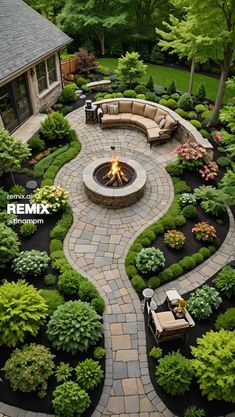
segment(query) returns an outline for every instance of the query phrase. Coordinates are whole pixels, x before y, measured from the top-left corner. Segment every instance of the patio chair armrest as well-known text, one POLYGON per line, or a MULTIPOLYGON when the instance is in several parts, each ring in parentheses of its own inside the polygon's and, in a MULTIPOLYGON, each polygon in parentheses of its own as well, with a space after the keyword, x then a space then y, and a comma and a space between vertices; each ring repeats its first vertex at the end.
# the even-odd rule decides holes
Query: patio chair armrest
POLYGON ((97 113, 98 117, 102 117, 103 115, 103 111, 101 107, 98 107, 97 113))
POLYGON ((157 333, 161 333, 163 330, 157 317, 156 313, 153 311, 152 310, 150 314, 152 314, 152 318, 156 328, 157 333))
POLYGON ((186 308, 185 309, 185 318, 188 322, 190 326, 190 327, 194 327, 195 325, 195 323, 191 316, 186 308))
POLYGON ((167 129, 164 129, 164 128, 160 130, 159 133, 160 136, 166 133, 171 133, 172 131, 172 129, 171 128, 167 129))

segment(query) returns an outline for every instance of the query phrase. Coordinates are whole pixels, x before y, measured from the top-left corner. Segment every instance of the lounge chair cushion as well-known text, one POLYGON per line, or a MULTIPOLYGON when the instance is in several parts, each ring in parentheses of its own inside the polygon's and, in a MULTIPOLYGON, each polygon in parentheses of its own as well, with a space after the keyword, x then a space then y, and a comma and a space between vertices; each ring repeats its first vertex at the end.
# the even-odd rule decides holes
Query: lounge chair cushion
POLYGON ((121 121, 121 115, 119 114, 116 115, 104 114, 102 118, 102 124, 108 124, 117 123, 121 121))
POLYGON ((144 104, 137 102, 133 102, 132 111, 133 114, 138 115, 144 116, 145 104, 144 104))
POLYGON ((120 101, 119 104, 119 113, 132 113, 132 108, 133 102, 131 101, 132 102, 126 101, 120 101))
POLYGON ((155 109, 157 108, 150 105, 146 105, 145 108, 144 113, 144 117, 149 118, 153 120, 156 114, 157 109, 155 109))
POLYGON ((163 326, 161 323, 161 327, 163 328, 163 330, 171 331, 170 330, 182 329, 187 328, 189 327, 189 323, 186 320, 182 319, 177 319, 177 320, 165 322, 163 326))

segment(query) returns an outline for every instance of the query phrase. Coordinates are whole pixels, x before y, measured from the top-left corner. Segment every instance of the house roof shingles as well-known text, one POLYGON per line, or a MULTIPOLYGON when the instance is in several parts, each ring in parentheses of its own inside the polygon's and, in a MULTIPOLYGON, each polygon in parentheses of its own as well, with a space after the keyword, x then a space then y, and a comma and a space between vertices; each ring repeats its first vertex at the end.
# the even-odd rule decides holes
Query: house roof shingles
POLYGON ((8 77, 22 68, 33 63, 53 51, 57 50, 71 42, 71 38, 49 21, 34 10, 21 0, 0 0, 0 82, 4 80, 8 77))

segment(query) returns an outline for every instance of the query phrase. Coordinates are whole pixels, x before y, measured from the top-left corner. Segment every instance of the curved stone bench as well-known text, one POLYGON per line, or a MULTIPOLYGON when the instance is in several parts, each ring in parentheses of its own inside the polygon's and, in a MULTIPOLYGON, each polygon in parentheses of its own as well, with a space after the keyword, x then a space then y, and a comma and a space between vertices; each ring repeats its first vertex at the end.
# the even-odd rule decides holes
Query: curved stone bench
MULTIPOLYGON (((182 143, 188 143, 193 142, 198 144, 207 150, 210 159, 213 159, 213 147, 209 141, 205 138, 203 138, 199 131, 189 122, 184 119, 175 112, 165 106, 150 101, 138 99, 120 98, 121 99, 113 98, 114 99, 109 99, 97 101, 95 104, 100 108, 102 104, 113 104, 121 102, 121 101, 141 103, 147 105, 160 109, 169 115, 177 124, 177 128, 174 132, 174 137, 178 139, 182 143)), ((115 127, 123 126, 127 126, 134 127, 146 132, 146 130, 143 126, 137 125, 134 118, 128 118, 122 117, 122 121, 120 118, 116 124, 115 122, 115 127)), ((110 123, 109 126, 114 128, 114 124, 110 123)))

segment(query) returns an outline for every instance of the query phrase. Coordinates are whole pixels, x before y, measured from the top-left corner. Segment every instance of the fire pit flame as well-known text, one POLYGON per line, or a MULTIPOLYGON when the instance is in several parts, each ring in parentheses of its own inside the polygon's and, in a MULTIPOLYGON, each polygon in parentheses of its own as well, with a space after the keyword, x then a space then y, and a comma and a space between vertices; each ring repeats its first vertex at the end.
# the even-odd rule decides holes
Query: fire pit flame
MULTIPOLYGON (((122 186, 127 183, 128 183, 128 179, 127 177, 122 170, 117 157, 115 154, 115 152, 113 152, 111 160, 111 167, 107 174, 103 176, 103 179, 108 179, 108 180, 105 184, 105 186, 110 186, 117 182, 118 186, 122 186)), ((115 147, 111 147, 112 151, 116 150, 115 149, 115 147)))

